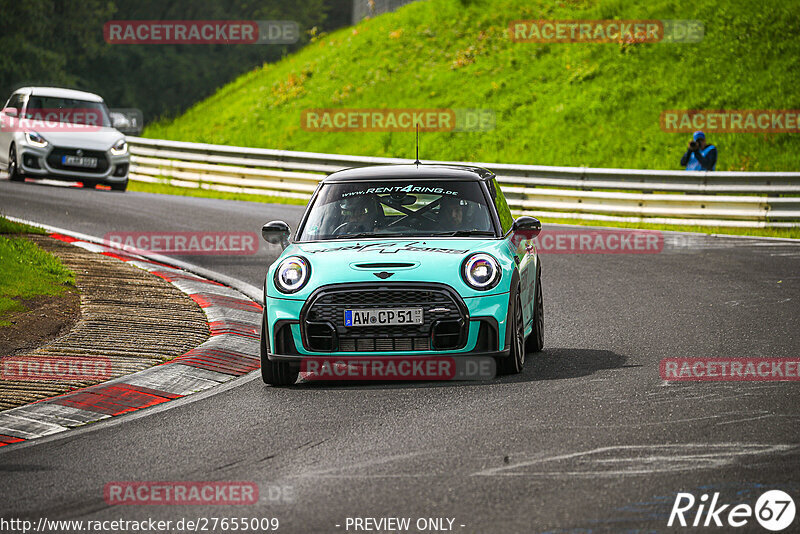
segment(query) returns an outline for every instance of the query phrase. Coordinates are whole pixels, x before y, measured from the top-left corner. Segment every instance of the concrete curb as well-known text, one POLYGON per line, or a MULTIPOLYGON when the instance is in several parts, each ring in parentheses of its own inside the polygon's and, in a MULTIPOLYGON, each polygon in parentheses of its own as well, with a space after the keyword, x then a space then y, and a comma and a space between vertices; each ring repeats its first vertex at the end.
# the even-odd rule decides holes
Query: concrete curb
POLYGON ((52 237, 93 252, 113 257, 136 266, 164 279, 192 298, 205 311, 211 335, 206 342, 168 362, 138 372, 0 413, 0 447, 58 433, 92 422, 128 413, 206 390, 260 368, 259 341, 262 306, 240 291, 148 257, 131 254, 103 244, 96 239, 48 226, 52 237))

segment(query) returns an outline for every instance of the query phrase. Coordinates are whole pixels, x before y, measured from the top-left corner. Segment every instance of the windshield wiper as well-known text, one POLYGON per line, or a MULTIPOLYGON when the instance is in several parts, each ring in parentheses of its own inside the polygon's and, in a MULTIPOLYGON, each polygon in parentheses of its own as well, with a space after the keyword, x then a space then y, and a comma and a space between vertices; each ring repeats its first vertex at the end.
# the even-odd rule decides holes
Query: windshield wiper
POLYGON ((491 231, 471 230, 457 230, 459 231, 432 233, 394 232, 390 233, 374 232, 365 232, 353 234, 345 234, 332 237, 328 239, 354 239, 372 237, 381 238, 385 237, 389 238, 404 237, 412 238, 445 236, 450 237, 481 236, 489 236, 494 237, 495 233, 491 231))
POLYGON ((364 232, 361 233, 353 234, 345 234, 333 237, 333 239, 353 239, 371 237, 401 237, 407 235, 403 233, 386 233, 364 232))
POLYGON ((494 237, 495 233, 491 231, 473 230, 459 230, 451 232, 436 233, 431 235, 440 236, 451 236, 455 237, 476 236, 490 236, 494 237))
POLYGON ((367 237, 374 237, 378 235, 370 232, 361 232, 363 233, 351 234, 343 234, 331 237, 333 239, 351 239, 367 237))

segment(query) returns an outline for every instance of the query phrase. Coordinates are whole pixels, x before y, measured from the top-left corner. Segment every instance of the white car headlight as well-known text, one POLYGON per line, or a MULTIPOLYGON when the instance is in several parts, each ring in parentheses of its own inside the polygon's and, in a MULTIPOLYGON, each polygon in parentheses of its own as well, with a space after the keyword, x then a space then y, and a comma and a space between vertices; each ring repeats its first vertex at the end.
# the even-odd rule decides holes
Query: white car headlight
POLYGON ((42 148, 46 147, 48 144, 47 140, 45 140, 43 136, 35 132, 26 132, 25 136, 28 143, 32 146, 42 148))
POLYGON ((275 272, 274 279, 275 285, 280 292, 287 293, 294 293, 300 290, 309 279, 310 271, 310 264, 305 258, 298 256, 290 256, 283 260, 278 266, 275 272))
POLYGON ((111 153, 114 155, 122 155, 126 154, 128 150, 128 146, 125 138, 121 139, 111 147, 111 153))
POLYGON ((500 279, 501 275, 500 267, 496 259, 488 254, 482 253, 478 253, 470 256, 462 263, 462 277, 467 284, 474 289, 479 290, 487 290, 496 286, 500 279))

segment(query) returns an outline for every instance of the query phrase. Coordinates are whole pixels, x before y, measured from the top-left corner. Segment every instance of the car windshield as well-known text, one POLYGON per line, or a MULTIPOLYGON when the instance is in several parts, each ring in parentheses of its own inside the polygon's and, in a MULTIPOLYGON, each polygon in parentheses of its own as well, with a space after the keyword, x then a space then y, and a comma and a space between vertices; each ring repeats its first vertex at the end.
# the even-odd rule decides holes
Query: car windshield
POLYGON ((111 123, 107 109, 103 102, 96 102, 66 98, 31 95, 25 109, 24 118, 33 120, 109 127, 111 123))
POLYGON ((298 241, 362 237, 401 236, 494 236, 495 232, 483 191, 477 181, 446 181, 442 182, 424 181, 396 181, 392 182, 376 180, 367 182, 324 184, 316 198, 298 241))

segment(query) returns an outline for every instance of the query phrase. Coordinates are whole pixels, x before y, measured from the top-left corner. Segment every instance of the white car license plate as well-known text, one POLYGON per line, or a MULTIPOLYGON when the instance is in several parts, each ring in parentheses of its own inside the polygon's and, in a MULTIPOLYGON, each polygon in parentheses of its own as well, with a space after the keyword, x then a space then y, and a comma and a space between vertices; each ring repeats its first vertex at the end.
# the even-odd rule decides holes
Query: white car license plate
POLYGON ((353 309, 344 311, 344 326, 348 327, 361 326, 385 326, 390 325, 423 324, 423 308, 391 308, 389 309, 353 309))
POLYGON ((76 156, 66 155, 62 157, 62 164, 69 166, 87 168, 96 168, 98 160, 96 157, 84 157, 76 156))

